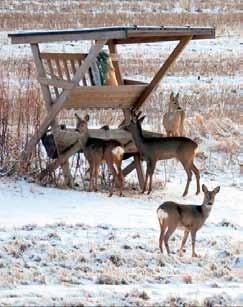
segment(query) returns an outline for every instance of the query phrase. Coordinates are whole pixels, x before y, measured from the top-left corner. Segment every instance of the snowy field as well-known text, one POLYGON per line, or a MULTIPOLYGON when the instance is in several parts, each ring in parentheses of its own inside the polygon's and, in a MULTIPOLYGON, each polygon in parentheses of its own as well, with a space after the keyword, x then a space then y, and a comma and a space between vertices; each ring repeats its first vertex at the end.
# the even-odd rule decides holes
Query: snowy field
POLYGON ((242 265, 242 246, 243 222, 242 191, 237 183, 233 185, 231 176, 220 173, 213 175, 202 175, 202 180, 210 189, 220 184, 221 190, 217 196, 212 212, 204 227, 198 232, 196 249, 201 258, 192 258, 190 240, 188 240, 186 253, 180 258, 177 253, 181 238, 181 232, 177 231, 170 241, 171 250, 175 252, 170 256, 161 254, 158 247, 159 227, 156 214, 157 207, 164 201, 169 199, 186 203, 201 204, 203 195, 195 196, 195 185, 193 180, 189 195, 183 200, 181 196, 184 183, 182 179, 184 175, 178 169, 177 173, 165 188, 157 187, 151 196, 142 195, 137 191, 126 189, 124 198, 115 197, 109 198, 105 192, 97 193, 42 187, 34 183, 4 178, 0 180, 0 306, 13 305, 37 306, 42 305, 91 305, 100 304, 108 306, 113 305, 147 305, 175 304, 183 307, 185 303, 212 306, 239 306, 243 304, 242 265))

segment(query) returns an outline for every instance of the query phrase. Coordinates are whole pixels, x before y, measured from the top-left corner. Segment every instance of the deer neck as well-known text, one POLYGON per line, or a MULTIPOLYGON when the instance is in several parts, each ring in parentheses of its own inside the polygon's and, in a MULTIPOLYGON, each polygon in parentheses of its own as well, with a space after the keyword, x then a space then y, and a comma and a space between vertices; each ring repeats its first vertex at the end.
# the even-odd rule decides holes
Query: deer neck
POLYGON ((143 136, 141 127, 137 124, 136 128, 134 129, 132 129, 131 134, 132 132, 132 136, 136 145, 137 145, 137 147, 141 148, 141 144, 142 145, 144 141, 144 137, 143 136))
POLYGON ((205 219, 209 217, 207 216, 209 216, 212 209, 212 206, 214 205, 209 205, 208 202, 204 201, 202 205, 202 212, 205 219))

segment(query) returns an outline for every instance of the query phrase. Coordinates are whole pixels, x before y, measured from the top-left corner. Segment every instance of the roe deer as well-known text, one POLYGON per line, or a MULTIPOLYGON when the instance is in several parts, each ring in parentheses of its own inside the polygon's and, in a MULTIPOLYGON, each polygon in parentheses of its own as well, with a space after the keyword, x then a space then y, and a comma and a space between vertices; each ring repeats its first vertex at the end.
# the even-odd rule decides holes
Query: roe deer
MULTIPOLYGON (((124 180, 122 171, 121 166, 123 158, 124 149, 121 143, 115 140, 104 140, 96 138, 88 138, 88 139, 84 148, 84 153, 85 157, 88 161, 90 169, 90 174, 89 191, 97 191, 97 187, 98 171, 99 167, 104 160, 107 165, 109 170, 113 176, 112 183, 110 189, 109 196, 112 196, 115 182, 116 178, 119 185, 120 193, 119 195, 122 196, 123 194, 123 190, 124 180)), ((75 116, 77 120, 76 127, 77 131, 80 129, 81 121, 80 117, 75 113, 75 116)), ((89 119, 87 116, 84 125, 85 123, 86 127, 89 119)))
POLYGON ((178 99, 179 97, 179 92, 175 97, 173 91, 170 96, 169 108, 168 112, 164 114, 163 119, 163 124, 166 131, 168 137, 171 136, 183 136, 184 130, 184 124, 185 114, 184 110, 180 107, 178 99))
POLYGON ((199 229, 203 226, 210 213, 215 199, 215 195, 221 190, 219 186, 210 192, 205 185, 202 185, 202 189, 204 193, 204 199, 202 205, 186 205, 180 204, 170 201, 165 202, 157 208, 157 213, 159 221, 160 227, 160 231, 159 246, 162 253, 163 253, 163 241, 169 256, 170 252, 168 241, 170 237, 177 228, 184 230, 184 234, 179 252, 180 256, 184 255, 183 254, 183 249, 190 231, 192 243, 192 257, 197 257, 195 250, 195 246, 196 234, 199 229))
POLYGON ((155 168, 157 160, 165 160, 169 159, 174 158, 178 159, 182 164, 187 174, 187 183, 184 191, 183 196, 187 195, 189 186, 192 176, 192 172, 196 175, 197 189, 196 194, 200 194, 200 176, 199 171, 193 162, 196 154, 197 144, 189 138, 183 137, 144 137, 142 131, 141 124, 145 116, 139 118, 140 114, 131 113, 131 122, 123 128, 131 132, 134 141, 142 158, 147 162, 146 176, 142 192, 143 194, 147 188, 148 176, 150 180, 149 183, 148 195, 152 189, 152 178, 155 168))

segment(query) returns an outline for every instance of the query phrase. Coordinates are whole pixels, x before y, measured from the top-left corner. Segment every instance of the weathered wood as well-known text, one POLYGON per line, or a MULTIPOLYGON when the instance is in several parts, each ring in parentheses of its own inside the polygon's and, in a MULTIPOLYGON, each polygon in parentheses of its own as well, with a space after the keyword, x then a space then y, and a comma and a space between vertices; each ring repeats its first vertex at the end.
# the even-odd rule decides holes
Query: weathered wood
MULTIPOLYGON (((32 44, 31 47, 32 52, 34 61, 36 66, 37 73, 37 77, 44 78, 46 78, 46 75, 44 67, 40 57, 40 52, 38 44, 32 44)), ((47 85, 41 84, 41 88, 45 103, 45 104, 47 111, 49 111, 53 102, 49 88, 47 85)))
MULTIPOLYGON (((32 136, 27 146, 26 150, 22 152, 21 159, 26 161, 29 157, 35 146, 48 128, 51 122, 55 119, 57 115, 63 107, 66 101, 72 93, 72 89, 68 90, 64 90, 62 94, 58 97, 57 101, 53 104, 49 110, 49 113, 44 120, 40 126, 38 131, 32 136)), ((103 47, 105 43, 105 41, 97 41, 96 44, 92 46, 89 54, 85 59, 82 64, 77 71, 72 81, 74 82, 73 88, 78 85, 79 81, 95 59, 103 47)))
POLYGON ((144 174, 143 169, 141 164, 140 155, 138 154, 137 153, 134 157, 134 159, 136 167, 137 175, 139 183, 140 188, 143 189, 144 183, 144 174))
POLYGON ((66 109, 95 108, 121 108, 125 109, 131 107, 133 105, 144 90, 147 87, 143 85, 126 85, 121 86, 98 86, 76 87, 73 91, 69 98, 66 102, 64 107, 66 109))
POLYGON ((63 60, 63 65, 65 74, 68 81, 72 80, 71 79, 68 66, 67 61, 69 60, 63 60))
POLYGON ((129 79, 124 79, 123 82, 124 80, 124 85, 148 85, 150 84, 142 81, 141 81, 129 79))
POLYGON ((209 27, 203 27, 177 26, 179 27, 171 26, 124 26, 122 27, 108 27, 87 29, 69 30, 60 30, 32 32, 25 31, 25 32, 10 33, 9 36, 13 43, 37 43, 44 42, 65 41, 88 40, 114 40, 114 44, 118 42, 124 44, 131 43, 137 39, 143 40, 143 42, 147 42, 151 38, 158 39, 154 41, 169 39, 174 39, 183 36, 192 36, 193 39, 215 38, 215 28, 209 27))
POLYGON ((86 58, 88 54, 86 53, 56 53, 52 52, 54 53, 40 53, 40 55, 41 59, 48 60, 78 60, 82 61, 86 58))
POLYGON ((73 83, 70 81, 55 79, 46 78, 42 77, 38 77, 37 79, 40 83, 41 84, 47 85, 49 86, 53 86, 57 88, 70 89, 74 88, 73 87, 73 83))
POLYGON ((185 47, 190 41, 192 37, 186 37, 181 40, 167 59, 163 65, 156 74, 150 83, 135 103, 134 108, 135 110, 139 109, 144 102, 149 96, 156 87, 171 66, 182 51, 185 47))
POLYGON ((133 161, 123 169, 123 176, 125 177, 130 173, 136 168, 136 164, 135 161, 133 161))
MULTIPOLYGON (((49 33, 45 35, 41 35, 37 33, 36 31, 34 35, 28 36, 25 35, 21 36, 15 35, 15 36, 10 34, 12 44, 24 44, 31 43, 29 44, 40 43, 56 42, 61 41, 70 41, 91 40, 95 40, 93 41, 102 40, 107 40, 115 38, 125 38, 126 36, 126 32, 124 31, 118 31, 98 32, 94 32, 86 33, 82 32, 78 33, 79 32, 73 33, 58 33, 58 31, 49 31, 49 33)), ((69 31, 67 32, 71 32, 73 31, 69 31)))
MULTIPOLYGON (((47 62, 48 68, 51 75, 54 75, 54 70, 52 64, 51 59, 48 59, 47 62)), ((59 94, 58 90, 55 86, 54 89, 56 97, 56 99, 59 95, 59 94)))

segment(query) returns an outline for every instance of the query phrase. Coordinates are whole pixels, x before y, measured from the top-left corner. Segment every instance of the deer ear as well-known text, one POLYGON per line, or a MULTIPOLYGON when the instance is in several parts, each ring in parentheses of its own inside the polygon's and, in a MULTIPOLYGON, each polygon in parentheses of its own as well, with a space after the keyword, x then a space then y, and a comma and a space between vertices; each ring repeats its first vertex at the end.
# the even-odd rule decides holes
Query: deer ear
POLYGON ((76 113, 74 114, 78 123, 82 120, 81 119, 80 116, 76 113))
POLYGON ((219 186, 217 187, 213 190, 214 193, 217 194, 220 190, 220 186, 219 186))
POLYGON ((172 90, 170 97, 170 99, 173 99, 174 95, 174 94, 172 90))
POLYGON ((136 118, 139 119, 139 118, 142 114, 142 111, 140 111, 136 114, 136 118))
POLYGON ((91 117, 87 114, 85 117, 85 121, 88 122, 90 118, 91 117))
POLYGON ((146 116, 145 115, 140 118, 138 120, 140 124, 142 123, 146 116))
POLYGON ((204 193, 208 192, 208 190, 206 186, 207 185, 202 184, 202 190, 204 193))
POLYGON ((178 94, 174 97, 177 99, 179 98, 179 93, 176 93, 178 94))

